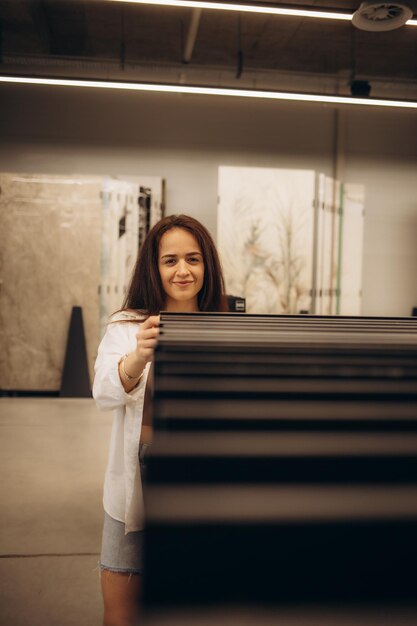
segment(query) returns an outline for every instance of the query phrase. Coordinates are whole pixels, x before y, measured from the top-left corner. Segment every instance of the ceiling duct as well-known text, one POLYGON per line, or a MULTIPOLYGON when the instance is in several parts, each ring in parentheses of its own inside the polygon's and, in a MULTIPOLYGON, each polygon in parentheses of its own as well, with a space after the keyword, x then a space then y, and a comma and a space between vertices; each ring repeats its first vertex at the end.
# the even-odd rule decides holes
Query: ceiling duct
POLYGON ((358 9, 352 16, 352 23, 356 28, 367 31, 386 31, 393 30, 402 26, 413 16, 413 12, 407 4, 401 0, 392 2, 381 2, 377 0, 365 0, 358 9))

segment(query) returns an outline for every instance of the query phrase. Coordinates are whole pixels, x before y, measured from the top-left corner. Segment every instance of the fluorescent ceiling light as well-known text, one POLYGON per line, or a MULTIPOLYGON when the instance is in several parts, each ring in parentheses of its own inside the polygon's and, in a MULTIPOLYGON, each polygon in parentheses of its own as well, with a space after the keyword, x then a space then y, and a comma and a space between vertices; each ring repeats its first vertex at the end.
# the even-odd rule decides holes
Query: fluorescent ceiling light
MULTIPOLYGON (((211 10, 220 10, 240 12, 247 12, 263 14, 280 15, 313 18, 329 19, 351 21, 353 14, 349 13, 327 11, 304 9, 297 9, 272 6, 253 5, 193 0, 105 0, 109 2, 119 2, 135 4, 165 6, 206 9, 211 10)), ((407 25, 417 26, 417 20, 408 20, 407 25)))
POLYGON ((325 11, 316 11, 301 9, 293 9, 270 6, 238 4, 192 0, 106 0, 112 2, 117 2, 152 5, 207 9, 212 10, 222 10, 240 12, 247 12, 265 14, 323 18, 328 19, 351 20, 351 14, 325 11))
POLYGON ((417 109, 417 102, 409 101, 363 98, 323 95, 270 91, 226 88, 203 87, 193 86, 111 81, 43 78, 24 76, 4 76, 0 77, 0 83, 11 83, 92 88, 153 92, 237 97, 321 103, 332 104, 342 104, 417 109))

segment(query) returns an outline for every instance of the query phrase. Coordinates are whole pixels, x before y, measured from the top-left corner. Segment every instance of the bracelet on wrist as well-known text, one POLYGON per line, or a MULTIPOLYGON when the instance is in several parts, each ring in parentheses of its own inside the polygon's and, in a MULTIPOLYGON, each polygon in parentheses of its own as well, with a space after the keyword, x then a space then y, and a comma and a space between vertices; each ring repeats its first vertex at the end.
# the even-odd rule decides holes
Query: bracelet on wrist
POLYGON ((127 373, 125 369, 125 361, 128 355, 129 354, 125 354, 122 358, 120 362, 122 371, 127 380, 131 381, 140 379, 143 373, 143 370, 140 375, 136 376, 132 376, 127 373))

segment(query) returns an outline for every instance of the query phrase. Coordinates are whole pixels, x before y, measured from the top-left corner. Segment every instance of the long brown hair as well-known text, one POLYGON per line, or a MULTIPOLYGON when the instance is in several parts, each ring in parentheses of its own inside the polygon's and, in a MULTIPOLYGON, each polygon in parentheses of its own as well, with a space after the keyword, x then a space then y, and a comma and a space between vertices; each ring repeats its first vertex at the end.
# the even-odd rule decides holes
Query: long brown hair
POLYGON ((205 227, 197 220, 189 216, 181 214, 168 216, 159 221, 150 231, 142 244, 123 305, 122 310, 130 309, 139 310, 148 315, 158 314, 165 307, 166 295, 163 289, 158 267, 160 241, 163 235, 172 228, 181 228, 186 230, 194 236, 200 247, 204 262, 204 276, 203 285, 197 297, 199 311, 227 311, 228 309, 223 276, 218 254, 211 236, 205 227))

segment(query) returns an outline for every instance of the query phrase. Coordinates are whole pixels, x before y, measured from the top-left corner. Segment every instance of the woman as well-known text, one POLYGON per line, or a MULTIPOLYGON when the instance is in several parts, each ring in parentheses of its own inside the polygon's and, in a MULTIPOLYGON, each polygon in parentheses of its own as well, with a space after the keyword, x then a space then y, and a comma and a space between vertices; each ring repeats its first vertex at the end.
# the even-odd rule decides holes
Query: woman
POLYGON ((152 228, 142 246, 122 309, 114 315, 99 348, 95 368, 93 395, 99 408, 103 410, 113 410, 114 418, 104 485, 103 505, 105 513, 100 566, 104 609, 104 626, 129 626, 138 623, 142 565, 142 538, 144 519, 141 479, 145 449, 151 441, 152 433, 150 404, 151 398, 151 382, 150 369, 159 333, 159 314, 160 310, 185 312, 208 311, 227 311, 227 305, 220 262, 211 235, 196 219, 183 215, 165 217, 152 228))

